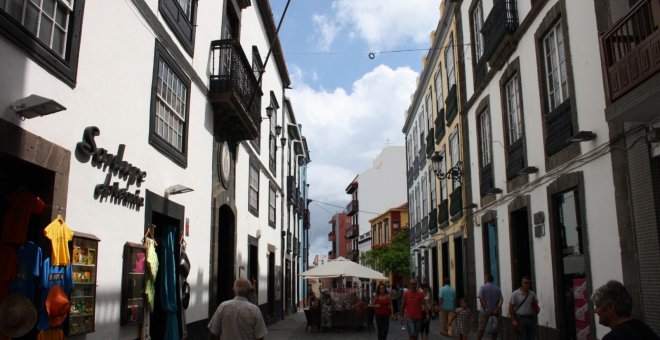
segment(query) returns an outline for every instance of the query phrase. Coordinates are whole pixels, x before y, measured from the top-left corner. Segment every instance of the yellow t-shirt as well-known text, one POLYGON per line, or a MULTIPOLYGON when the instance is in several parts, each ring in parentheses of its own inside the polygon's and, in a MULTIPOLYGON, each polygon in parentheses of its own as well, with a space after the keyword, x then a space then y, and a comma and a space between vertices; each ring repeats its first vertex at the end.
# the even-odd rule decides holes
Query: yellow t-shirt
POLYGON ((65 266, 70 263, 70 259, 68 242, 71 241, 74 234, 64 222, 62 219, 57 218, 48 225, 44 230, 45 236, 51 240, 52 249, 51 260, 51 265, 58 265, 65 266))

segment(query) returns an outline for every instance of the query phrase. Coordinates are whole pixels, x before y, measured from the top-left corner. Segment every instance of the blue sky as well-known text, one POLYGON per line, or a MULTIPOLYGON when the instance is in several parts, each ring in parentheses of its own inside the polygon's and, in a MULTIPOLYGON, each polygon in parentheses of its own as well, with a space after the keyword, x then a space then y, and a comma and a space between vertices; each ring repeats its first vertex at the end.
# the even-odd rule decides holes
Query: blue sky
MULTIPOLYGON (((403 124, 422 64, 422 59, 430 45, 430 34, 438 24, 440 0, 291 0, 279 34, 292 83, 286 94, 290 97, 297 120, 302 124, 302 132, 307 138, 312 162, 309 167, 310 198, 327 204, 311 203, 310 256, 326 253, 331 248, 326 236, 330 230, 329 220, 335 212, 344 210, 333 206, 345 207, 350 197, 343 191, 355 176, 371 167, 372 161, 386 144, 404 145, 403 124), (369 58, 370 51, 376 55, 374 59, 369 58)), ((280 19, 287 0, 271 0, 276 25, 280 19)))

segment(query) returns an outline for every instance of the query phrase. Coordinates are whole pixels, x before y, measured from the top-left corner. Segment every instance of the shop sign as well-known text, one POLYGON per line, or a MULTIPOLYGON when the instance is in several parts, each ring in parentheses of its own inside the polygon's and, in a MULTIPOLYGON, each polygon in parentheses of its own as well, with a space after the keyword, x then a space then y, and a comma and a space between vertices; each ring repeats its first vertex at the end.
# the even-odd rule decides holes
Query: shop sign
POLYGON ((140 197, 140 190, 138 189, 131 193, 129 187, 134 184, 139 188, 145 180, 148 173, 128 162, 123 160, 123 156, 125 148, 125 144, 119 144, 116 154, 111 154, 106 149, 97 147, 95 137, 100 135, 100 131, 96 126, 85 127, 81 142, 77 143, 76 150, 77 157, 80 162, 85 163, 90 162, 92 166, 107 172, 107 174, 104 182, 95 186, 94 191, 94 198, 100 201, 108 200, 115 204, 120 204, 130 209, 134 209, 139 211, 140 207, 144 206, 144 197, 140 197), (121 181, 125 182, 125 188, 120 188, 120 181, 111 182, 113 176, 115 176, 121 181))

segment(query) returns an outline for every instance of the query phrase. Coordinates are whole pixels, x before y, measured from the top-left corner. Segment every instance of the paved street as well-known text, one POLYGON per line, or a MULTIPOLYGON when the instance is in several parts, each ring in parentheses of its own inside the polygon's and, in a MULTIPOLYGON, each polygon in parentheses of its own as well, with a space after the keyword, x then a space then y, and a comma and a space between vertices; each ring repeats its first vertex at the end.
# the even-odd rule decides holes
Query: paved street
MULTIPOLYGON (((302 311, 287 317, 285 320, 276 323, 268 327, 268 334, 265 339, 272 340, 299 339, 341 340, 352 340, 373 338, 377 338, 377 330, 369 331, 337 330, 322 332, 315 330, 313 332, 308 329, 305 333, 306 322, 304 313, 302 311)), ((398 321, 391 321, 388 337, 388 340, 407 340, 408 336, 405 330, 404 331, 398 321)), ((457 339, 440 335, 440 322, 437 320, 432 320, 430 330, 429 339, 457 339)), ((476 339, 476 334, 473 333, 467 338, 472 339, 476 339)))

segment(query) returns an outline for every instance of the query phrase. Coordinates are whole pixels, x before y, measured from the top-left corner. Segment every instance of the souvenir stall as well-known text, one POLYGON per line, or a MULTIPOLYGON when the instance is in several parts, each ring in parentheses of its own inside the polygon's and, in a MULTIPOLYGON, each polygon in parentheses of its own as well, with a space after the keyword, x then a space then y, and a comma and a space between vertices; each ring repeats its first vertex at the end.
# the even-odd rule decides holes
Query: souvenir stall
POLYGON ((42 192, 40 182, 30 181, 30 185, 18 184, 12 191, 10 181, 4 181, 0 187, 0 298, 0 339, 20 338, 31 339, 37 338, 62 339, 66 335, 80 334, 95 331, 96 263, 98 247, 98 240, 95 236, 72 231, 66 223, 63 216, 63 208, 47 204, 48 198, 47 191, 42 192), (53 218, 48 218, 49 210, 59 213, 53 218))
MULTIPOLYGON (((369 327, 368 317, 369 303, 366 297, 359 297, 359 288, 333 288, 322 290, 319 309, 313 309, 305 310, 306 317, 308 318, 308 325, 313 320, 320 319, 319 325, 314 325, 324 330, 336 328, 360 328, 369 327), (318 318, 315 314, 319 314, 318 318)), ((342 257, 340 257, 321 266, 311 269, 300 274, 300 276, 311 278, 332 278, 353 277, 370 279, 375 280, 387 280, 387 278, 378 272, 342 257)))

